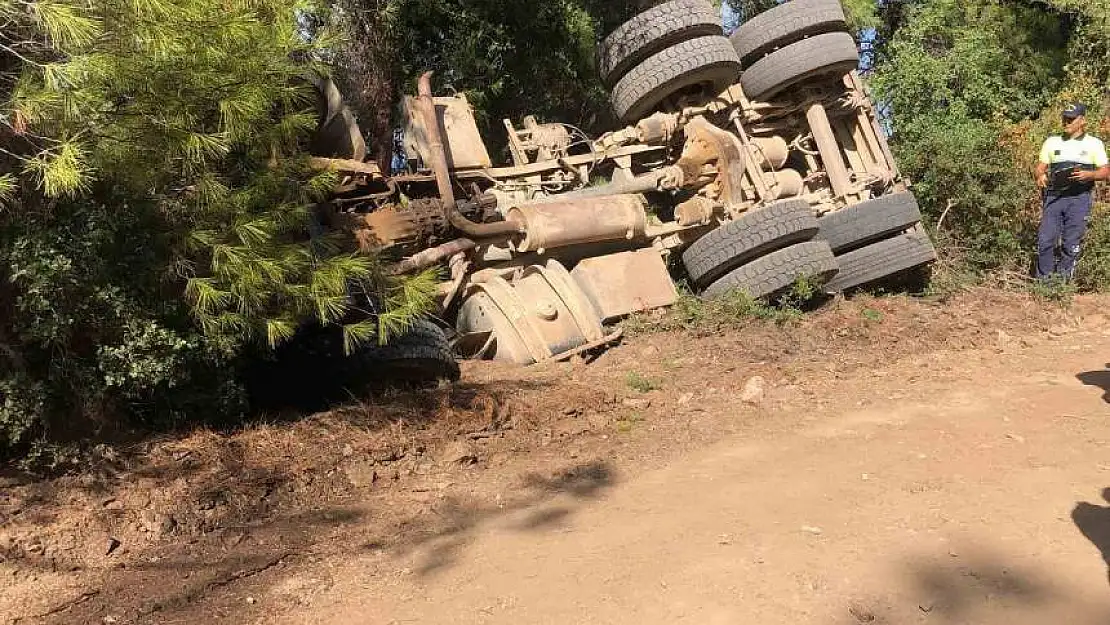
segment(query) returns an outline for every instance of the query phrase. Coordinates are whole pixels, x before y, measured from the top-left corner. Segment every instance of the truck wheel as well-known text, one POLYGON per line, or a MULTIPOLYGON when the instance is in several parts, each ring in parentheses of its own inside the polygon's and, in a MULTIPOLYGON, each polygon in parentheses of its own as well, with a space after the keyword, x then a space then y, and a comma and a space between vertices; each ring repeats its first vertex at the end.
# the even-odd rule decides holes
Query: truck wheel
POLYGON ((686 249, 682 256, 682 260, 689 276, 695 284, 704 285, 712 282, 727 272, 760 256, 797 243, 808 241, 818 233, 818 224, 808 203, 803 200, 794 199, 777 202, 745 214, 736 219, 721 226, 698 239, 686 249))
POLYGON ((382 380, 410 382, 433 382, 443 379, 454 381, 460 378, 460 369, 444 331, 429 320, 419 318, 407 333, 393 338, 389 343, 383 346, 374 345, 365 347, 358 352, 357 357, 372 371, 376 371, 382 380))
POLYGON ((815 35, 833 32, 846 32, 848 28, 844 12, 839 0, 794 0, 770 9, 759 14, 744 23, 732 34, 730 38, 745 68, 777 48, 794 43, 815 35))
POLYGON ((632 69, 612 87, 611 100, 614 110, 621 119, 628 122, 637 120, 652 112, 666 100, 682 91, 699 86, 712 92, 714 97, 732 84, 740 72, 740 62, 729 40, 722 36, 705 36, 679 43, 650 57, 632 69))
POLYGON ((825 285, 825 290, 830 294, 876 283, 893 277, 930 263, 936 260, 936 251, 928 237, 922 232, 912 232, 874 243, 838 256, 836 260, 840 270, 836 277, 825 285))
POLYGON ((639 14, 619 27, 603 40, 599 48, 599 70, 603 83, 610 88, 630 69, 648 58, 672 45, 698 37, 710 35, 723 35, 719 14, 707 0, 674 0, 652 8, 639 14))
POLYGON ((858 248, 896 233, 903 231, 920 222, 922 217, 916 198, 909 192, 900 192, 865 201, 827 214, 818 219, 820 231, 816 237, 829 243, 835 254, 858 248))
POLYGON ((703 294, 708 298, 717 297, 734 290, 741 290, 755 298, 772 298, 785 292, 800 278, 807 277, 815 280, 819 284, 824 284, 837 273, 837 262, 826 242, 811 241, 793 245, 759 258, 732 271, 709 286, 703 294))
POLYGON ((813 36, 775 51, 753 63, 741 76, 741 85, 747 97, 754 100, 766 100, 784 90, 801 82, 822 76, 842 77, 858 66, 859 56, 855 41, 849 33, 835 32, 813 36))

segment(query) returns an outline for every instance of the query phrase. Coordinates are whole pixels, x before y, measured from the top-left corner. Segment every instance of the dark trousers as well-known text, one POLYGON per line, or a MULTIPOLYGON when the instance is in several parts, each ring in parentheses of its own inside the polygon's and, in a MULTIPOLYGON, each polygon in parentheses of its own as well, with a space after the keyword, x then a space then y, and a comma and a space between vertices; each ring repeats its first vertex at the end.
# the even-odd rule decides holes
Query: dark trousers
POLYGON ((1037 240, 1038 255, 1037 266, 1037 277, 1044 278, 1057 274, 1070 279, 1074 273, 1075 264, 1080 252, 1082 240, 1087 228, 1087 221, 1092 205, 1092 193, 1085 193, 1074 195, 1057 195, 1047 191, 1044 196, 1044 207, 1037 240), (1059 241, 1060 253, 1058 258, 1055 250, 1059 241))

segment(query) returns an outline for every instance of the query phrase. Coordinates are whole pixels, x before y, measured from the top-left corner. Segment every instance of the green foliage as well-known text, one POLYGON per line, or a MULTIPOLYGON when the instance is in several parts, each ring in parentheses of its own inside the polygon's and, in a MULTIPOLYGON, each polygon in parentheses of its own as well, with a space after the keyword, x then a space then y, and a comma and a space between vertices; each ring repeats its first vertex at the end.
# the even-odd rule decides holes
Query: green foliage
POLYGON ((1110 292, 1110 206, 1103 204, 1096 207, 1091 216, 1089 227, 1086 237, 1081 259, 1077 266, 1075 284, 1080 289, 1090 291, 1110 292))
POLYGON ((733 290, 710 299, 703 299, 688 292, 681 293, 677 302, 660 317, 633 316, 624 322, 624 328, 631 333, 678 331, 716 332, 724 329, 742 327, 754 321, 767 321, 782 325, 794 324, 803 318, 804 308, 820 294, 819 285, 811 279, 802 278, 786 293, 773 303, 753 298, 744 291, 733 290))
POLYGON ((1030 173, 1038 146, 1051 130, 1063 95, 1077 81, 1075 47, 1068 47, 1077 34, 1059 14, 1044 5, 997 0, 929 0, 914 3, 885 47, 885 53, 871 82, 879 99, 890 113, 895 154, 904 173, 911 178, 928 220, 946 236, 975 270, 1003 267, 1024 269, 1030 257, 1038 218, 1036 190, 1030 173))
POLYGON ((877 8, 877 3, 873 0, 841 0, 850 28, 854 31, 859 31, 876 28, 880 27, 880 20, 877 8))
POLYGON ((0 227, 0 455, 119 428, 220 420, 242 414, 245 406, 236 371, 258 345, 277 345, 308 324, 343 324, 349 348, 402 331, 430 302, 430 279, 401 280, 380 275, 375 258, 354 254, 352 240, 335 236, 310 238, 311 207, 336 184, 336 175, 310 169, 303 147, 316 124, 314 91, 305 75, 327 71, 318 61, 333 41, 325 30, 309 43, 299 35, 304 15, 328 15, 312 2, 184 0, 106 1, 0 0, 0 227))
POLYGON ((1071 302, 1072 297, 1076 294, 1077 290, 1075 284, 1058 276, 1054 276, 1044 279, 1032 280, 1028 282, 1028 289, 1031 294, 1038 299, 1043 301, 1066 304, 1071 302))
POLYGON ((530 2, 505 2, 497 0, 340 0, 338 13, 349 38, 343 48, 340 79, 365 131, 370 137, 371 152, 389 155, 392 129, 399 117, 395 104, 400 95, 414 93, 417 76, 428 70, 436 71, 436 92, 463 92, 474 106, 482 136, 495 148, 507 141, 501 120, 532 114, 542 121, 557 121, 577 125, 589 132, 607 127, 614 122, 606 92, 596 72, 596 43, 614 28, 652 3, 633 0, 541 0, 530 2))
POLYGON ((659 384, 636 371, 629 371, 626 376, 626 383, 630 389, 640 393, 645 393, 659 389, 659 384))
POLYGON ((870 308, 863 308, 860 312, 862 318, 869 322, 876 323, 881 323, 884 317, 884 315, 882 311, 870 308))

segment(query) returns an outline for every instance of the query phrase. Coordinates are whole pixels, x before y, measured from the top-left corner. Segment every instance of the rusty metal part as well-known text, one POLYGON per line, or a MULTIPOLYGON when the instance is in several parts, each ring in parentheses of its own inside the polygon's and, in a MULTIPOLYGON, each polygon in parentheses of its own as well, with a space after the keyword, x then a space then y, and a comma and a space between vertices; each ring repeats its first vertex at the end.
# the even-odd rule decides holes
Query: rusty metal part
POLYGON ((309 164, 314 168, 324 170, 365 174, 371 177, 378 178, 382 177, 382 173, 380 167, 373 163, 364 162, 352 159, 310 157, 309 164))
POLYGON ((439 263, 458 254, 474 249, 477 244, 472 240, 464 238, 459 238, 436 247, 424 250, 390 267, 386 272, 390 275, 397 275, 420 270, 439 263))
POLYGON ((752 138, 749 145, 749 153, 751 157, 762 169, 780 170, 785 164, 789 155, 789 147, 787 141, 779 136, 752 138))
POLYGON ((706 165, 716 164, 716 183, 721 201, 726 204, 739 203, 743 201, 742 185, 746 161, 740 143, 734 135, 714 126, 700 116, 688 122, 684 129, 687 140, 682 153, 676 164, 683 174, 683 178, 688 184, 704 176, 706 165))
MULTIPOLYGON (((471 180, 478 179, 497 181, 537 176, 563 170, 568 166, 576 167, 606 160, 615 160, 631 156, 636 156, 663 152, 666 147, 654 145, 628 145, 607 150, 569 156, 564 159, 533 163, 527 165, 473 170, 456 170, 451 173, 460 180, 471 180)), ((393 180, 399 183, 422 182, 435 182, 434 174, 418 173, 394 176, 393 180)))
POLYGON ((543 203, 560 202, 570 199, 576 200, 633 194, 654 191, 674 190, 682 187, 685 183, 682 170, 676 166, 668 166, 639 176, 609 183, 536 199, 532 203, 543 203))
POLYGON ((800 195, 804 190, 804 179, 800 172, 793 169, 785 169, 773 172, 765 172, 762 177, 768 190, 767 201, 789 198, 800 195))
POLYGON ((690 226, 708 223, 711 218, 720 210, 721 206, 720 204, 702 196, 695 196, 692 198, 679 204, 675 209, 675 217, 679 225, 684 226, 690 226))
MULTIPOLYGON (((448 168, 452 171, 490 168, 492 163, 477 126, 472 109, 464 94, 448 97, 432 97, 436 122, 434 131, 440 135, 448 168)), ((420 110, 419 102, 410 96, 405 96, 401 101, 407 123, 404 136, 404 147, 407 157, 411 160, 418 158, 425 163, 430 163, 432 159, 430 139, 432 128, 420 110)))
POLYGON ((604 323, 635 312, 640 312, 669 306, 677 301, 678 293, 660 254, 652 248, 641 249, 582 260, 570 273, 579 287, 585 294, 604 323))
POLYGON ((347 216, 350 226, 355 232, 361 247, 364 251, 385 247, 414 244, 444 228, 445 224, 443 212, 437 199, 418 199, 409 201, 404 207, 392 204, 380 208, 370 213, 354 213, 347 216))
POLYGON ((874 112, 874 108, 870 99, 866 94, 866 88, 857 71, 852 71, 845 78, 845 82, 854 93, 858 95, 862 103, 858 110, 859 122, 870 142, 874 142, 873 149, 877 147, 877 152, 884 156, 886 167, 891 173, 892 178, 898 178, 900 174, 885 134, 879 124, 874 112))
POLYGON ((449 266, 451 277, 451 281, 447 286, 441 305, 441 310, 449 310, 462 288, 473 264, 469 258, 468 250, 456 254, 452 256, 449 262, 449 266))
POLYGON ((815 103, 808 108, 806 115, 807 120, 835 197, 843 198, 851 194, 852 190, 849 173, 823 104, 815 103))
POLYGON ((515 165, 526 165, 530 163, 529 153, 535 153, 537 162, 548 161, 565 155, 570 145, 570 135, 566 127, 561 124, 539 124, 532 115, 524 117, 523 123, 524 129, 517 130, 509 119, 504 119, 503 123, 506 129, 509 141, 509 147, 515 165))
POLYGON ((422 112, 428 141, 428 148, 431 166, 434 173, 444 212, 445 217, 450 224, 469 236, 479 238, 489 238, 519 233, 519 226, 511 222, 477 223, 471 221, 461 214, 457 208, 449 174, 444 148, 439 132, 438 123, 431 91, 431 77, 433 73, 429 71, 422 75, 419 81, 418 104, 422 112))
POLYGON ((565 361, 594 349, 615 343, 621 339, 623 335, 623 328, 618 328, 609 335, 553 356, 552 359, 558 361, 565 361))
POLYGON ((617 195, 598 198, 591 198, 515 206, 508 211, 507 220, 519 224, 526 235, 516 246, 518 252, 535 251, 542 254, 547 249, 579 244, 621 239, 630 240, 644 235, 647 219, 642 199, 635 195, 617 195))
POLYGON ((635 128, 640 142, 648 144, 665 144, 669 143, 678 130, 679 126, 678 114, 656 113, 636 123, 635 128))
POLYGON ((504 276, 483 272, 472 276, 472 282, 460 307, 456 326, 462 335, 490 333, 495 345, 493 358, 526 365, 547 360, 605 338, 604 331, 594 309, 564 267, 556 261, 550 260, 544 265, 533 265, 504 276))
MULTIPOLYGON (((751 159, 746 159, 744 170, 754 190, 756 196, 760 199, 765 199, 768 193, 767 189, 762 178, 760 164, 751 159)), ((735 130, 742 146, 750 153, 752 146, 751 140, 739 117, 734 115, 732 119, 735 130)), ((747 103, 746 97, 742 100, 747 103)))
POLYGON ((531 116, 525 116, 524 121, 525 130, 521 133, 526 135, 525 148, 529 150, 535 150, 539 161, 548 160, 565 154, 571 142, 567 128, 560 124, 540 124, 531 116))

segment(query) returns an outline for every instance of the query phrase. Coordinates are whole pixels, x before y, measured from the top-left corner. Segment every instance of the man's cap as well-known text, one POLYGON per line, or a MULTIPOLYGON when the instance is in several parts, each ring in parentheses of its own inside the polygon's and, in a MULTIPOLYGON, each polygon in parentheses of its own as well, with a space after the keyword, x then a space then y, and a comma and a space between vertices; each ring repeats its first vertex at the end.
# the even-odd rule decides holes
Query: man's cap
POLYGON ((1064 108, 1063 117, 1070 119, 1074 119, 1086 115, 1087 107, 1081 103, 1071 103, 1064 108))

